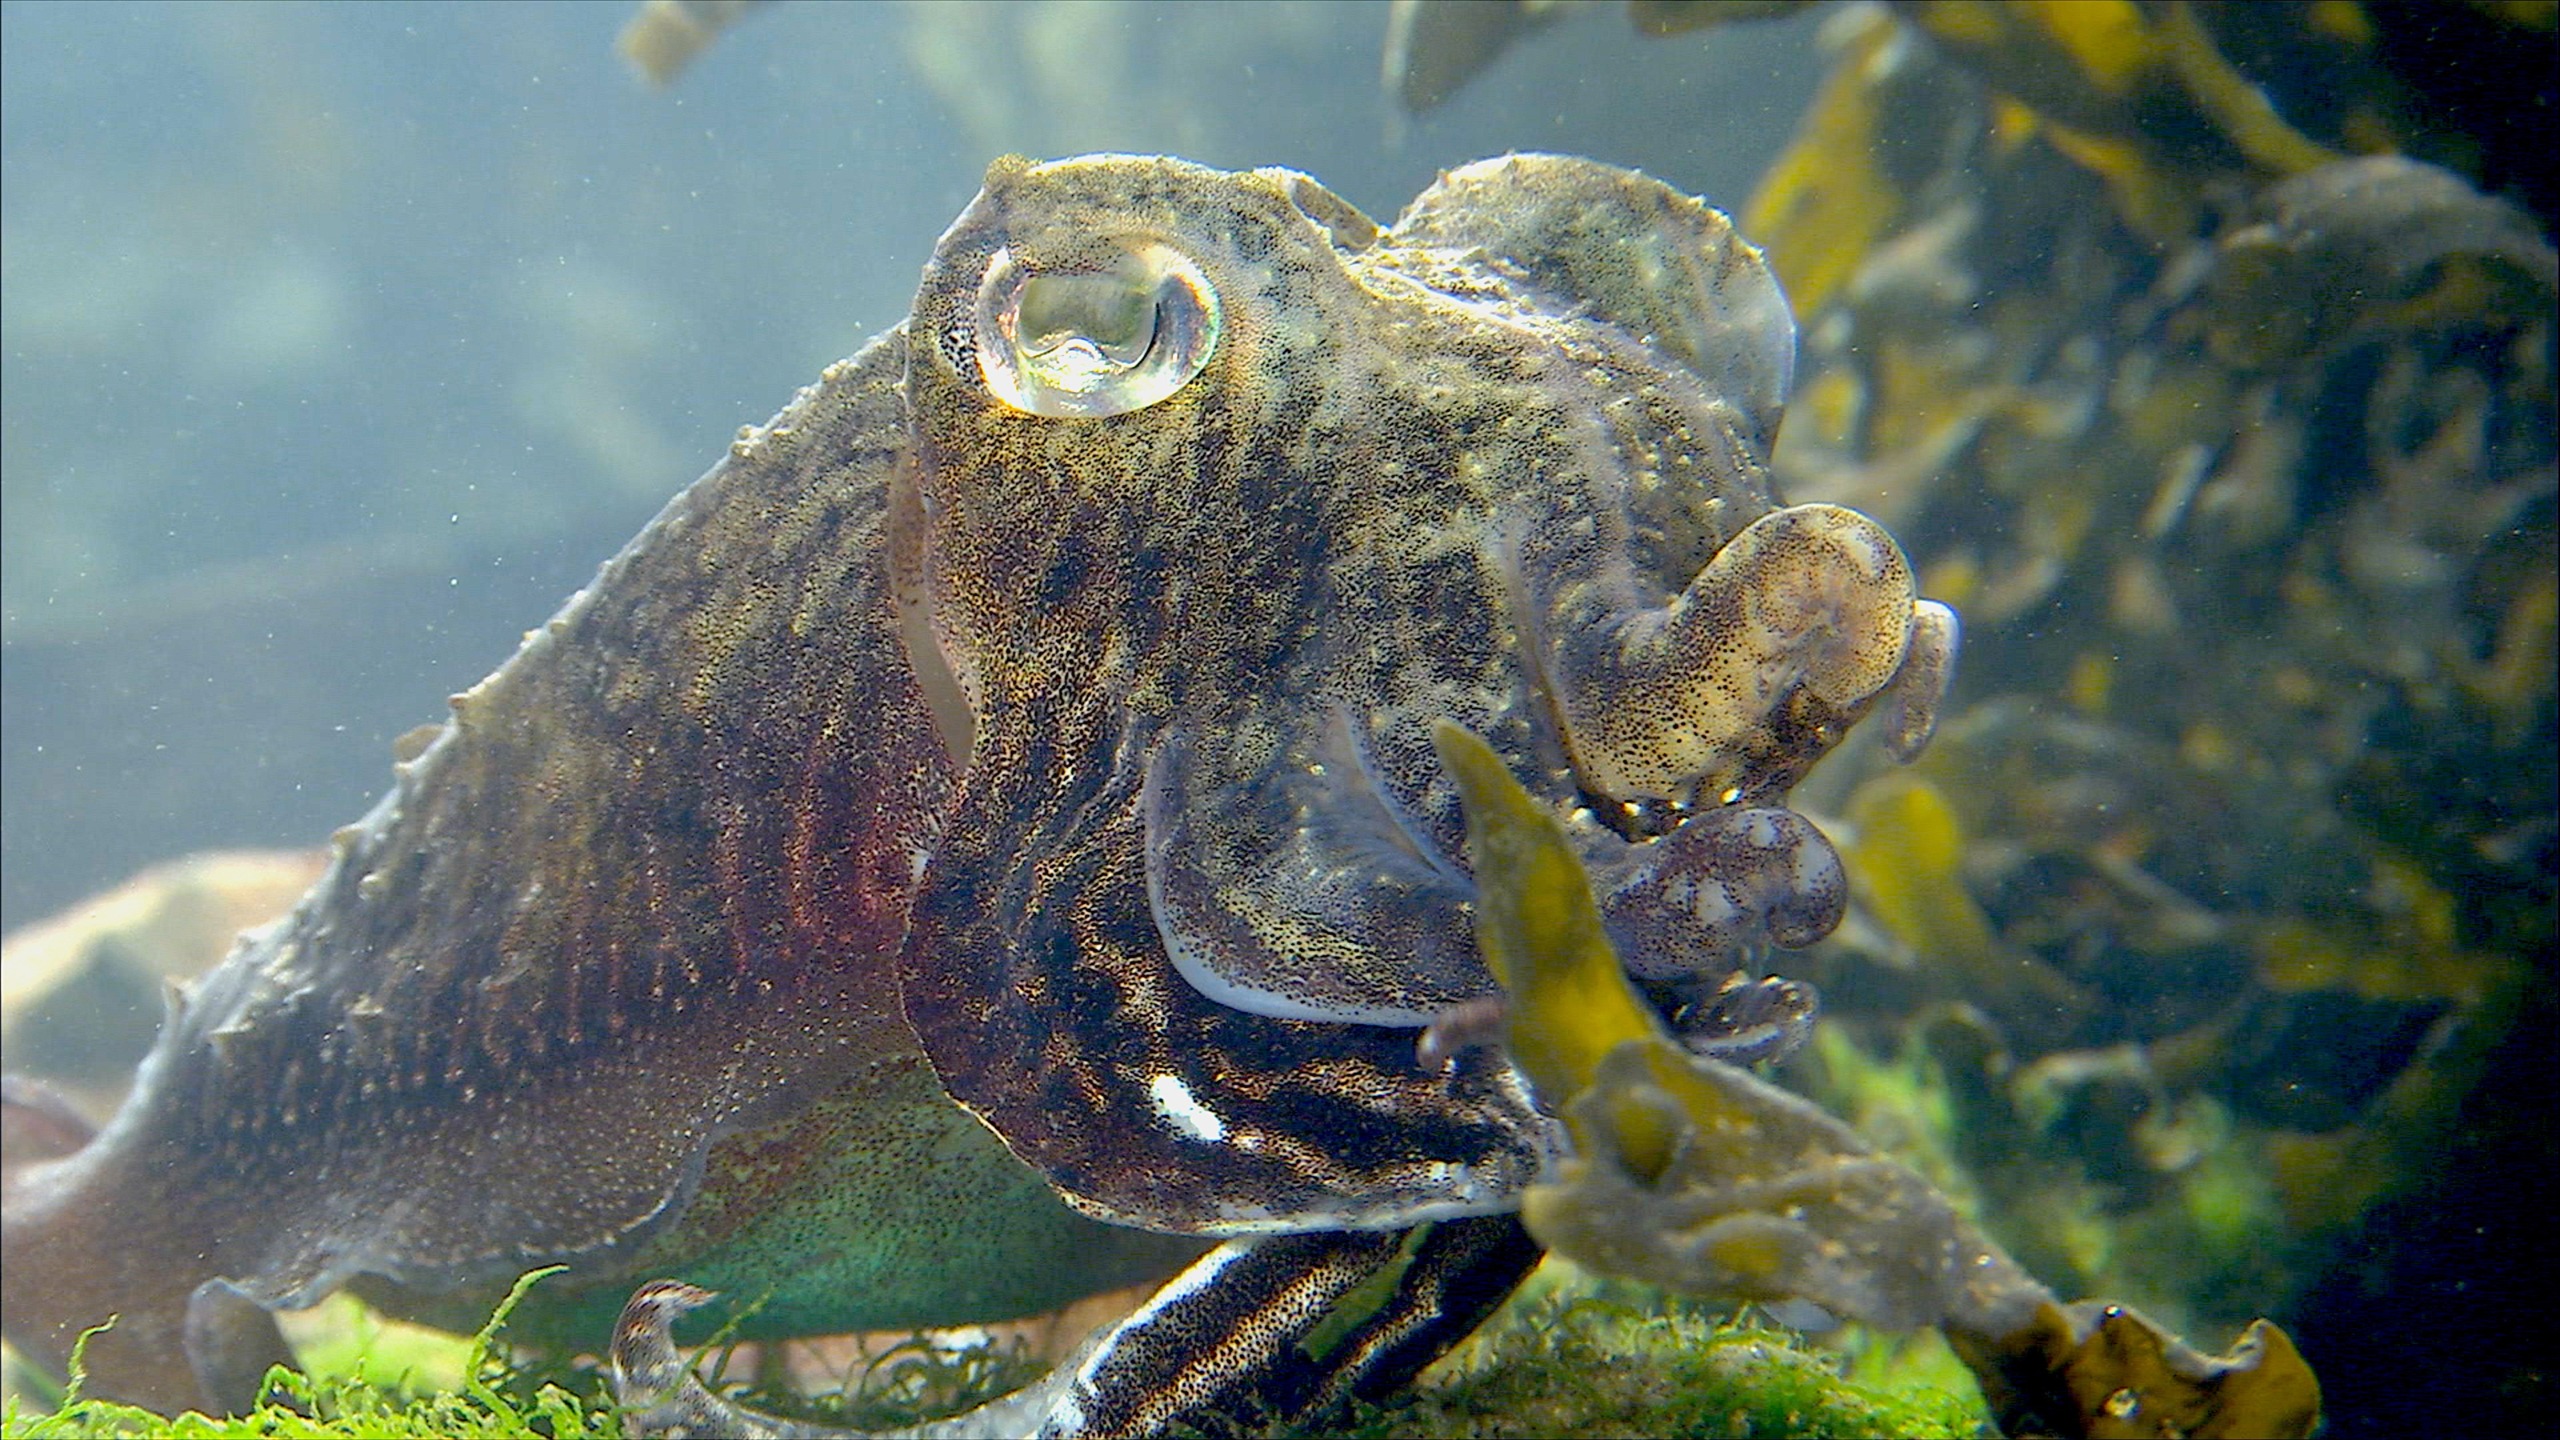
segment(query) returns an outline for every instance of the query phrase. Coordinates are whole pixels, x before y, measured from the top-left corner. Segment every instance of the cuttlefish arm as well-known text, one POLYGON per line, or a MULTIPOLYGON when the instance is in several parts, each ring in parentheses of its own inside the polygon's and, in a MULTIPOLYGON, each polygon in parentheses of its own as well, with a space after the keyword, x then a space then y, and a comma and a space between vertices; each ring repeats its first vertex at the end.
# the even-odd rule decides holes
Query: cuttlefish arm
MULTIPOLYGON (((1506 1215, 1447 1221, 1406 1232, 1324 1232, 1231 1240, 1205 1255, 1126 1320, 1100 1331, 1040 1381, 975 1409, 891 1433, 903 1440, 975 1440, 979 1437, 1073 1437, 1077 1440, 1124 1440, 1164 1434, 1175 1422, 1206 1416, 1250 1417, 1266 1429, 1305 1426, 1338 1416, 1349 1400, 1381 1401, 1423 1364, 1480 1324, 1543 1254, 1514 1218, 1506 1215)), ((702 1384, 671 1338, 673 1320, 712 1297, 693 1287, 663 1281, 635 1293, 617 1326, 610 1356, 617 1398, 635 1435, 863 1440, 862 1435, 758 1413, 715 1394, 702 1384)))

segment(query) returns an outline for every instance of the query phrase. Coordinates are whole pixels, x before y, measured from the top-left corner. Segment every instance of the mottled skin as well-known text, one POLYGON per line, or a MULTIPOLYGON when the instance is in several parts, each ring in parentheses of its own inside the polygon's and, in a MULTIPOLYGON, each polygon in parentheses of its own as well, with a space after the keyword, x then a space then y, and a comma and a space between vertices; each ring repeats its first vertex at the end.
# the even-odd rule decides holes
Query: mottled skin
MULTIPOLYGON (((1408 1373, 1494 1301, 1535 1254, 1506 1213, 1556 1139, 1498 1050, 1418 1063, 1417 1029, 1494 991, 1473 951, 1455 797, 1430 758, 1429 723, 1448 716, 1488 737, 1584 846, 1634 967, 1705 997, 1762 938, 1800 944, 1838 919, 1838 869, 1819 833, 1779 807, 1795 778, 1880 700, 1897 750, 1924 742, 1954 635, 1882 530, 1844 510, 1775 507, 1761 468, 1793 354, 1784 301, 1722 217, 1647 180, 1586 162, 1518 156, 1447 176, 1387 233, 1301 175, 1113 156, 1041 166, 1005 159, 935 252, 910 318, 749 434, 455 712, 289 918, 245 941, 174 1013, 128 1104, 94 1144, 12 1181, 6 1213, 8 1338, 57 1365, 78 1327, 123 1314, 88 1352, 95 1388, 166 1405, 231 1402, 278 1344, 265 1314, 351 1283, 390 1308, 463 1324, 523 1267, 566 1260, 527 1324, 590 1345, 632 1283, 665 1274, 764 1305, 750 1335, 964 1322, 1025 1313, 1182 1265, 1208 1236, 1233 1236, 1018 1424, 1108 1434, 1247 1399, 1286 1412, 1408 1373), (1146 244, 1194 264, 1224 317, 1195 377, 1125 413, 1035 416, 988 393, 981 284, 999 251, 1028 274, 1089 273, 1146 244), (1406 1289, 1318 1357, 1296 1341, 1381 1263, 1406 1289), (1459 1216, 1406 1245, 1374 1232, 1459 1216)), ((635 1301, 634 1364, 691 1290, 635 1301)))
POLYGON ((468 1326, 502 1276, 549 1257, 576 1261, 593 1299, 571 1316, 530 1315, 537 1329, 596 1344, 632 1282, 733 1250, 731 1288, 758 1296, 757 1263, 801 1280, 764 1330, 895 1325, 946 1300, 941 1267, 996 1292, 956 1307, 992 1318, 1066 1301, 1089 1285, 1048 1262, 1067 1249, 1124 1283, 1178 1265, 1188 1250, 1075 1217, 939 1091, 903 1022, 891 973, 917 857, 931 850, 953 770, 904 663, 882 564, 886 469, 903 441, 891 362, 842 367, 682 498, 502 670, 455 702, 454 720, 365 821, 340 835, 341 859, 287 920, 249 939, 187 999, 105 1138, 65 1164, 25 1176, 8 1197, 6 1307, 11 1341, 57 1365, 74 1327, 123 1316, 88 1352, 96 1387, 170 1406, 202 1403, 180 1342, 193 1289, 223 1276, 264 1306, 306 1305, 350 1279, 390 1303, 468 1326), (817 1230, 826 1244, 761 1255, 759 1228, 817 1230), (708 1140, 725 1132, 708 1195, 694 1200, 708 1140))

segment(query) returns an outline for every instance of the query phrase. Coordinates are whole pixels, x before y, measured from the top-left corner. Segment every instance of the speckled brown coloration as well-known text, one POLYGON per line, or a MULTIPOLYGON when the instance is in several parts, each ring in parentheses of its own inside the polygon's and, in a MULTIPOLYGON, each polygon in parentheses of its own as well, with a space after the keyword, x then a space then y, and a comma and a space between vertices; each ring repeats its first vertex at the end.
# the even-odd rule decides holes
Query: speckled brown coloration
MULTIPOLYGON (((1302 175, 1105 156, 1045 166, 1005 159, 938 248, 906 324, 828 374, 684 495, 504 667, 465 695, 295 913, 244 943, 176 1012, 125 1110, 95 1145, 20 1176, 8 1195, 8 1333, 46 1361, 110 1309, 128 1319, 89 1352, 98 1388, 166 1403, 236 1398, 242 1359, 274 1348, 258 1308, 306 1304, 342 1284, 443 1319, 529 1264, 567 1260, 556 1316, 660 1272, 712 1287, 765 1285, 769 1333, 986 1319, 1172 1268, 1199 1247, 1119 1227, 1209 1236, 1376 1229, 1510 1210, 1557 1138, 1498 1051, 1417 1064, 1421 1027, 1494 991, 1473 949, 1457 805, 1427 739, 1444 717, 1482 733, 1573 830, 1647 976, 1696 976, 1707 997, 1763 937, 1798 944, 1838 919, 1839 869, 1826 840, 1780 806, 1792 781, 1880 700, 1923 739, 1954 640, 1885 533, 1847 510, 1776 506, 1761 469, 1793 354, 1784 300, 1721 215, 1639 176, 1578 160, 1513 156, 1448 175, 1387 232, 1302 175)), ((1275 1319, 1220 1276, 1251 1273, 1270 1295, 1346 1294, 1392 1247, 1338 1235, 1296 1241, 1332 1280, 1297 1286, 1274 1250, 1220 1250, 1116 1344, 1159 1359, 1094 1372, 1181 1376, 1174 1396, 1084 1395, 1081 1413, 1149 1417, 1216 1402, 1219 1374, 1166 1356, 1292 1347, 1327 1306, 1275 1319)), ((1447 1275, 1487 1306, 1529 1254, 1507 1219, 1449 1228, 1447 1275)), ((1471 1317, 1414 1301, 1353 1367, 1414 1365, 1471 1317)))
MULTIPOLYGON (((1629 847, 1607 828, 1636 802, 1774 801, 1897 677, 1915 611, 1907 562, 1873 522, 1831 507, 1775 508, 1760 467, 1793 349, 1786 309, 1756 256, 1714 211, 1625 172, 1537 156, 1458 171, 1382 234, 1288 171, 1217 177, 1174 165, 1001 166, 941 247, 919 296, 909 401, 920 422, 911 517, 917 581, 975 722, 949 834, 925 878, 903 962, 906 1006, 948 1087, 1085 1209, 1118 1221, 1215 1232, 1382 1223, 1488 1207, 1535 1163, 1508 1073, 1477 1058, 1445 1078, 1416 1067, 1407 1028, 1492 989, 1469 940, 1454 801, 1421 737, 1443 715, 1490 735, 1567 807, 1632 914, 1673 884, 1736 881, 1698 846, 1629 847), (972 301, 992 256, 1053 269, 1157 242, 1179 245, 1223 297, 1226 333, 1197 381, 1162 402, 1123 414, 1057 423, 998 404, 977 383, 972 301)), ((1837 865, 1808 826, 1748 866, 1830 890, 1815 935, 1838 919, 1837 865)))
POLYGON ((780 1116, 910 1045, 882 959, 894 950, 917 857, 929 851, 950 771, 903 659, 880 565, 885 470, 901 443, 894 343, 836 371, 683 496, 504 668, 454 701, 452 720, 365 821, 340 833, 338 862, 288 919, 251 937, 181 1005, 107 1139, 10 1195, 9 1334, 42 1358, 58 1359, 73 1328, 121 1310, 125 1321, 91 1348, 92 1375, 106 1392, 192 1401, 171 1335, 195 1285, 223 1276, 266 1305, 304 1305, 362 1271, 436 1285, 627 1245, 665 1219, 697 1181, 709 1138, 780 1116))

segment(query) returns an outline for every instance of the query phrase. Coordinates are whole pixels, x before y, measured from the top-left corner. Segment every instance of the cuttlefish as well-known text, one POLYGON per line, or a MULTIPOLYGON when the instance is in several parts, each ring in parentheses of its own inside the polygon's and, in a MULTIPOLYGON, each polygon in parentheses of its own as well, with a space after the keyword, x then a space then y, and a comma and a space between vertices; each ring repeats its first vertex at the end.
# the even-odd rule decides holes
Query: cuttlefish
POLYGON ((1537 1253, 1510 1213, 1562 1136, 1474 1016, 1499 998, 1474 944, 1462 815, 1430 744, 1439 720, 1474 730, 1568 827, 1629 967, 1692 1045, 1741 1060, 1783 1051, 1813 1019, 1810 990, 1753 972, 1768 944, 1803 945, 1838 922, 1845 883, 1830 843, 1785 801, 1791 786, 1871 710, 1898 755, 1928 739, 1956 635, 1886 531, 1846 508, 1779 504, 1763 470, 1793 365, 1793 322, 1763 259, 1715 210, 1640 175, 1579 159, 1514 155, 1447 173, 1385 230, 1303 174, 1108 155, 1041 165, 1005 158, 935 251, 908 317, 752 429, 417 747, 311 892, 176 1002, 127 1104, 82 1150, 16 1171, 6 1194, 5 1330, 37 1362, 59 1366, 84 1326, 92 1389, 164 1406, 245 1404, 283 1347, 270 1316, 349 1286, 389 1311, 465 1328, 528 1266, 566 1264, 518 1313, 519 1334, 598 1348, 632 1287, 659 1280, 643 1329, 714 1290, 744 1308, 747 1338, 999 1320, 1156 1276, 1167 1288, 1001 1423, 1065 1434, 1138 1431, 1241 1403, 1298 1411, 1407 1376, 1494 1305, 1537 1253))

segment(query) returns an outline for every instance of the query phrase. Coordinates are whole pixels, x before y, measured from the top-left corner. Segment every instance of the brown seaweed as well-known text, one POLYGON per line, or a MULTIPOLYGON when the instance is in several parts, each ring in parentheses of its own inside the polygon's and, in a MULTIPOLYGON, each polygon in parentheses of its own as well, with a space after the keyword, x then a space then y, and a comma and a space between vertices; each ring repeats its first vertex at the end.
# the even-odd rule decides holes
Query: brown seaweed
POLYGON ((1585 876, 1556 823, 1533 805, 1488 746, 1445 722, 1434 739, 1463 796, 1480 899, 1477 929, 1484 956, 1509 993, 1508 1044, 1542 1099, 1564 1117, 1573 1151, 1526 1194, 1524 1218, 1542 1243, 1594 1269, 1650 1279, 1674 1289, 1743 1299, 1808 1301, 1831 1313, 1889 1329, 1937 1325, 1977 1376, 2007 1434, 2309 1435, 2319 1419, 2318 1381, 2280 1328, 2259 1319, 2226 1355, 2206 1358, 2132 1309, 2098 1301, 2064 1306, 1925 1180, 1813 1105, 1735 1067, 1693 1054, 1669 1037, 1624 979, 1585 876))

